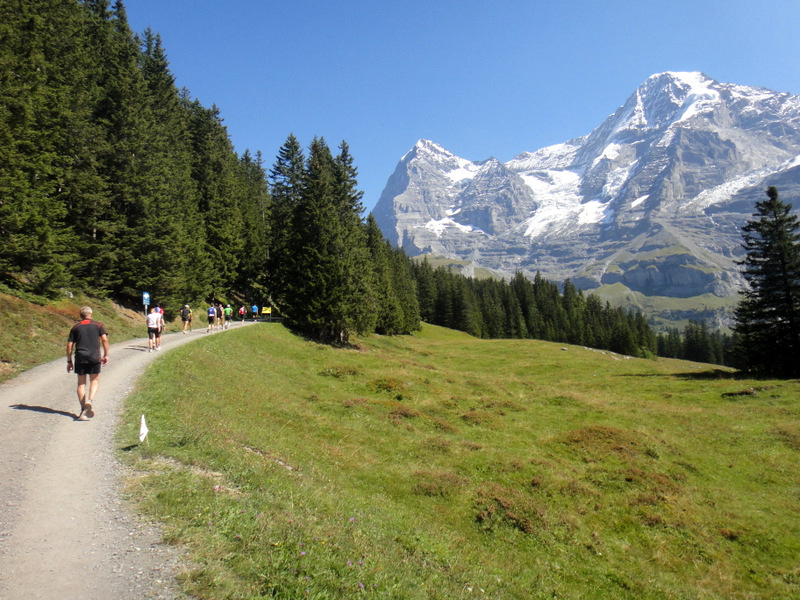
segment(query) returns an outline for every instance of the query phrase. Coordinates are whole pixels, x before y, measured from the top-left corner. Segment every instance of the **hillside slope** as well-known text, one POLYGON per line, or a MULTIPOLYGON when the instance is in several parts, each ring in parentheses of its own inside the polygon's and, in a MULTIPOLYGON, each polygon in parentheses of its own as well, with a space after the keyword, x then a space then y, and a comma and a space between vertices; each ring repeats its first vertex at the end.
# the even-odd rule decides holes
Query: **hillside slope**
POLYGON ((0 304, 3 308, 0 312, 0 382, 5 381, 27 369, 65 355, 66 341, 70 329, 79 319, 80 306, 89 305, 94 309, 93 317, 105 325, 112 343, 147 335, 143 314, 125 308, 108 300, 100 300, 83 297, 65 298, 59 301, 38 303, 0 292, 0 304))
POLYGON ((800 592, 800 522, 795 517, 800 445, 800 381, 744 381, 705 365, 663 360, 639 360, 587 349, 527 340, 480 340, 429 325, 412 337, 369 337, 352 350, 337 350, 297 338, 277 324, 244 329, 233 336, 215 336, 169 354, 152 366, 130 404, 122 438, 134 436, 136 415, 148 414, 151 442, 126 456, 146 474, 131 487, 143 510, 166 521, 168 538, 187 547, 198 568, 185 579, 187 590, 201 598, 282 597, 346 597, 365 592, 393 598, 553 598, 793 598, 800 592))

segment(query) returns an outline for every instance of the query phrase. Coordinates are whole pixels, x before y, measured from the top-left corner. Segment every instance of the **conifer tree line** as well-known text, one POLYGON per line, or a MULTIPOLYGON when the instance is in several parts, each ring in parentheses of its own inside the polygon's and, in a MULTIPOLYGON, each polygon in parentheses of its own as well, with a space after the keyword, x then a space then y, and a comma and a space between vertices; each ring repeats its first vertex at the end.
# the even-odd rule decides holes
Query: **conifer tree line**
POLYGON ((351 332, 407 333, 419 327, 419 314, 408 262, 385 241, 374 221, 364 222, 356 165, 344 141, 335 157, 323 138, 313 139, 306 157, 291 134, 268 173, 260 152, 236 155, 217 107, 207 108, 176 87, 160 37, 149 30, 138 36, 130 30, 122 0, 5 0, 0 7, 0 281, 7 290, 48 297, 74 290, 109 296, 126 305, 138 306, 144 290, 171 315, 186 302, 273 302, 293 328, 318 340, 346 343, 351 332))
POLYGON ((111 6, 107 0, 4 0, 0 6, 0 236, 0 274, 6 287, 47 296, 61 289, 90 290, 136 306, 143 291, 149 291, 154 301, 174 309, 188 300, 225 296, 232 289, 248 290, 264 282, 264 253, 269 234, 269 194, 262 157, 245 152, 240 158, 234 151, 217 107, 207 108, 176 87, 160 37, 148 30, 140 37, 131 32, 121 0, 111 6))
POLYGON ((639 357, 654 357, 657 351, 657 337, 643 315, 638 312, 612 307, 591 293, 587 297, 567 279, 561 292, 557 284, 544 279, 538 272, 532 281, 518 271, 510 281, 468 278, 441 267, 434 269, 424 260, 410 264, 417 285, 421 318, 427 322, 463 331, 477 337, 488 338, 529 338, 587 346, 639 357))
POLYGON ((271 301, 295 330, 322 341, 346 343, 351 333, 405 334, 418 328, 421 318, 484 337, 534 337, 612 347, 628 353, 653 349, 646 330, 621 312, 605 309, 567 285, 562 300, 555 285, 537 278, 532 284, 520 276, 511 283, 472 280, 414 262, 386 241, 371 215, 365 221, 354 160, 345 141, 333 153, 323 138, 313 139, 306 156, 297 139, 290 134, 268 172, 260 153, 236 155, 217 107, 207 108, 176 87, 160 37, 149 30, 139 36, 130 31, 122 0, 6 0, 0 10, 0 225, 4 242, 0 254, 0 271, 6 288, 51 296, 63 289, 87 290, 135 306, 145 290, 169 312, 189 301, 236 298, 251 301, 271 301))
POLYGON ((717 330, 709 330, 705 322, 690 320, 682 332, 676 328, 669 328, 665 333, 659 333, 657 337, 658 355, 663 357, 730 366, 735 366, 734 352, 737 337, 717 330))

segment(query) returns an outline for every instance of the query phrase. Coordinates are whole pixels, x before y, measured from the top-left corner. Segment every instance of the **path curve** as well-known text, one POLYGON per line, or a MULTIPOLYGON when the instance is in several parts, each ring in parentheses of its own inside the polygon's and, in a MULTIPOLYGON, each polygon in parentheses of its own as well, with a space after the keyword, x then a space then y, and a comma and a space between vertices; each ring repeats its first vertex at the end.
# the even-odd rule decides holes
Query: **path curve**
POLYGON ((148 353, 146 337, 110 345, 110 363, 102 371, 100 387, 94 404, 96 415, 89 423, 74 420, 79 407, 75 392, 77 376, 66 373, 66 358, 35 367, 0 386, 0 576, 0 600, 54 599, 63 600, 140 600, 148 598, 174 600, 183 598, 175 578, 181 563, 177 549, 161 543, 159 527, 135 515, 121 497, 123 466, 116 458, 115 434, 120 421, 124 401, 147 366, 168 350, 207 335, 203 329, 190 334, 164 334, 161 352, 148 353))

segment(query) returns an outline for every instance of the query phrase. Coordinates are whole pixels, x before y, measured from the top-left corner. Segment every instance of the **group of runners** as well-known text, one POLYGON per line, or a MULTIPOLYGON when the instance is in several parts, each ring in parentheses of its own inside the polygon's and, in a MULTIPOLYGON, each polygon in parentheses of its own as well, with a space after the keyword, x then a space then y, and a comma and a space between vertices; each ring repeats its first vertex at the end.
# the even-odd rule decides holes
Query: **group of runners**
MULTIPOLYGON (((241 305, 236 313, 229 303, 225 307, 220 303, 212 303, 206 308, 207 320, 207 333, 217 330, 223 330, 228 329, 233 322, 236 314, 238 314, 238 320, 243 324, 247 317, 248 311, 245 305, 241 305)), ((252 305, 251 312, 253 321, 256 321, 259 315, 259 310, 257 305, 252 305)), ((184 317, 184 334, 186 327, 186 321, 184 317)), ((191 313, 188 318, 191 323, 191 313)), ((189 327, 191 332, 191 324, 189 327)))
POLYGON ((223 330, 228 329, 233 318, 233 310, 230 304, 224 306, 221 304, 216 304, 212 303, 206 308, 208 325, 207 328, 207 333, 217 330, 223 330))
MULTIPOLYGON (((220 303, 212 303, 206 308, 207 322, 207 333, 215 331, 228 329, 235 319, 237 314, 240 322, 244 323, 248 315, 248 309, 242 304, 236 312, 229 303, 224 306, 220 303)), ((183 325, 183 333, 192 333, 193 313, 188 304, 184 305, 180 312, 183 325)), ((259 310, 257 305, 253 305, 250 310, 254 321, 258 319, 259 310)))

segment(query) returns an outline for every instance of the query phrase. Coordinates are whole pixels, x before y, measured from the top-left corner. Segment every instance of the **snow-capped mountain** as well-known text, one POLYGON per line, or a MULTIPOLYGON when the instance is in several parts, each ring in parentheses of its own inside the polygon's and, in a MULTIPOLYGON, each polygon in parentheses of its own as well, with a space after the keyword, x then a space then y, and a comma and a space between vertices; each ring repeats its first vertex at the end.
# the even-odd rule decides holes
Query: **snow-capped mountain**
POLYGON ((421 140, 400 160, 373 212, 386 237, 412 255, 428 253, 464 260, 507 274, 519 270, 558 281, 568 278, 584 290, 618 282, 648 296, 694 297, 708 292, 721 297, 733 297, 744 284, 734 260, 741 258, 741 229, 769 185, 777 185, 782 198, 800 209, 800 96, 716 81, 700 73, 669 72, 650 76, 618 110, 587 136, 519 155, 505 164, 493 158, 478 163, 458 157, 433 142, 421 140))

